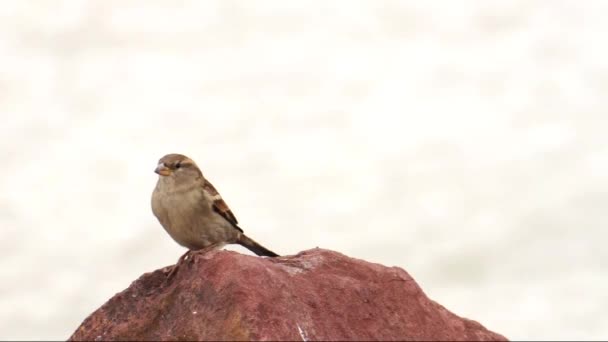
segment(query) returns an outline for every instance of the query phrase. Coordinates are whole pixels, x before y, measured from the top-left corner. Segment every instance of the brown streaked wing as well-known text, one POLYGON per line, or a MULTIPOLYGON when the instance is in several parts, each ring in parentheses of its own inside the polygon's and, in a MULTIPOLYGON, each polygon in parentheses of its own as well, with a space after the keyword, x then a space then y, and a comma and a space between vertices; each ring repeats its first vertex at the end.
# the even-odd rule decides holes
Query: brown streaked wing
POLYGON ((213 209, 228 221, 236 228, 242 232, 244 231, 241 228, 237 226, 238 222, 235 216, 230 209, 219 193, 211 183, 207 180, 205 180, 205 184, 203 186, 206 191, 212 196, 213 200, 213 209))

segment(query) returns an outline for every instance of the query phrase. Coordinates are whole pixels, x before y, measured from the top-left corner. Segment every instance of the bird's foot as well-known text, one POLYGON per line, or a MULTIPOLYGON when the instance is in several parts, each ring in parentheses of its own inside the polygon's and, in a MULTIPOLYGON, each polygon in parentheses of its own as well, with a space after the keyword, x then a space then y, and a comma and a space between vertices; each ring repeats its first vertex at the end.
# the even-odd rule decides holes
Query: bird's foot
POLYGON ((181 256, 168 274, 166 280, 170 279, 176 274, 178 269, 185 259, 192 260, 195 253, 198 254, 205 254, 224 245, 221 243, 215 243, 203 248, 198 250, 192 251, 194 250, 189 250, 181 256))
POLYGON ((210 245, 201 249, 194 251, 194 253, 203 255, 213 250, 220 248, 225 244, 223 243, 214 243, 210 245))
POLYGON ((189 250, 183 254, 178 260, 176 264, 173 266, 171 270, 167 276, 167 280, 171 279, 176 273, 179 267, 188 256, 190 256, 190 255, 192 251, 190 250, 189 250))

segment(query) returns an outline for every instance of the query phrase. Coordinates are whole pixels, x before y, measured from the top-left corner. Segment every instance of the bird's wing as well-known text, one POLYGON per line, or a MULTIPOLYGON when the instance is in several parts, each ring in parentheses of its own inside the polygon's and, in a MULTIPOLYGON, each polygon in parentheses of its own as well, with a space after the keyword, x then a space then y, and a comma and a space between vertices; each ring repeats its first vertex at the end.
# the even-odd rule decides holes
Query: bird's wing
POLYGON ((237 219, 219 193, 211 183, 206 179, 203 187, 208 193, 213 201, 212 206, 214 210, 229 222, 237 229, 242 232, 244 231, 237 225, 238 223, 237 219))

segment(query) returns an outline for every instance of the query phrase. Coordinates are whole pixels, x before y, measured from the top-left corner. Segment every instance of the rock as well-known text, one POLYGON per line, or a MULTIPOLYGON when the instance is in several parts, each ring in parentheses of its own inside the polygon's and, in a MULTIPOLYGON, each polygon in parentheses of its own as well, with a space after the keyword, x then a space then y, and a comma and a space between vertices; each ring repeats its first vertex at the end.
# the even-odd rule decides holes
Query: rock
POLYGON ((507 341, 505 337, 486 329, 477 322, 457 316, 428 298, 408 273, 398 267, 388 267, 351 258, 330 250, 312 249, 295 255, 278 258, 263 258, 239 254, 231 251, 213 251, 205 254, 195 253, 181 264, 172 279, 165 281, 168 268, 144 274, 125 290, 117 294, 86 319, 69 339, 74 340, 304 340, 465 340, 469 341, 496 340, 507 341))

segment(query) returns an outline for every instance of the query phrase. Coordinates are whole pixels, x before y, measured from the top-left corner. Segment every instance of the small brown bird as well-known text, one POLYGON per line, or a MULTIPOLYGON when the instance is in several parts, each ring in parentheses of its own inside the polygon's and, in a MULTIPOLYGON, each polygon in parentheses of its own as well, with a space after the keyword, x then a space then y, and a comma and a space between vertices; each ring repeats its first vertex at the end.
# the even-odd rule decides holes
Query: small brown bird
POLYGON ((220 248, 227 244, 240 244, 260 256, 276 257, 278 255, 259 244, 244 234, 242 229, 238 225, 237 219, 215 188, 204 176, 193 160, 181 154, 168 154, 160 159, 155 171, 160 176, 152 195, 152 211, 169 235, 179 244, 189 249, 179 260, 177 265, 192 251, 220 248))

